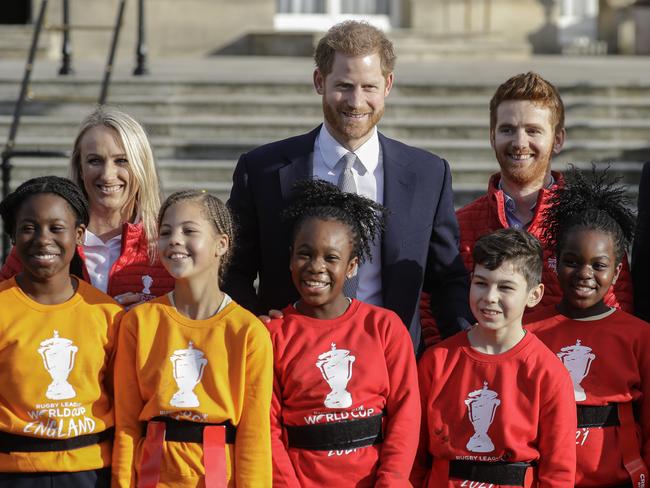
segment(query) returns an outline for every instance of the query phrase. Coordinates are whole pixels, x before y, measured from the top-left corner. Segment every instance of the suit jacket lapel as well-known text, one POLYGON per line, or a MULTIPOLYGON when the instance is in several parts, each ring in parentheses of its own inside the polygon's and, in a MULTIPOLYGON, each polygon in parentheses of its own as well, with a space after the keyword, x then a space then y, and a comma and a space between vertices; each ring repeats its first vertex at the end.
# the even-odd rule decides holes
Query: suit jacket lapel
POLYGON ((414 196, 417 177, 416 173, 409 169, 410 162, 403 157, 397 146, 393 144, 391 140, 379 134, 383 155, 384 181, 384 204, 390 211, 382 242, 382 266, 396 262, 404 235, 411 217, 410 212, 414 196))
POLYGON ((284 201, 289 201, 294 184, 298 181, 312 178, 313 170, 313 153, 315 140, 320 130, 320 126, 304 136, 301 140, 286 157, 288 164, 278 169, 281 193, 284 201))

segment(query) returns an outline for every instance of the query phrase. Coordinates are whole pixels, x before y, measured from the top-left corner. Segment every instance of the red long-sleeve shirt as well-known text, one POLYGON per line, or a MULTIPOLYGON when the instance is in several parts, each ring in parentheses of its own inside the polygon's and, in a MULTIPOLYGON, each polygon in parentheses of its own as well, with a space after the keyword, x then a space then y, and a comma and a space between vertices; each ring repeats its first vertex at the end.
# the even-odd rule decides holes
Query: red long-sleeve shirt
POLYGON ((408 479, 417 447, 419 429, 420 407, 415 359, 412 344, 406 328, 396 314, 388 310, 354 300, 343 316, 330 320, 320 320, 301 315, 292 305, 283 310, 284 318, 272 321, 269 326, 274 349, 274 391, 271 410, 271 425, 274 479, 274 487, 409 487, 408 479), (384 411, 384 443, 346 451, 318 451, 288 448, 284 426, 298 426, 325 423, 377 415, 384 411), (327 359, 335 355, 342 365, 338 371, 328 370, 326 374, 337 379, 338 384, 332 387, 325 378, 324 370, 332 365, 327 359))
MULTIPOLYGON (((555 488, 573 488, 575 465, 575 451, 574 442, 576 415, 570 378, 557 357, 547 349, 537 337, 529 333, 515 346, 502 354, 485 354, 471 348, 466 331, 462 332, 426 351, 418 365, 419 378, 422 395, 422 428, 420 444, 411 480, 416 487, 441 488, 471 486, 467 480, 448 479, 449 460, 526 462, 535 461, 538 466, 526 480, 526 487, 555 488), (474 409, 473 414, 476 423, 470 422, 470 409, 474 409), (483 419, 483 428, 476 421, 477 417, 483 419), (476 408, 482 402, 484 406, 476 408)), ((492 488, 498 485, 483 484, 492 488)))
MULTIPOLYGON (((641 439, 641 452, 646 465, 650 467, 650 324, 620 310, 593 320, 574 320, 559 314, 553 305, 531 315, 533 322, 525 328, 535 333, 555 354, 565 355, 576 345, 581 346, 582 360, 567 361, 576 385, 574 399, 578 405, 602 406, 612 403, 634 402, 639 435, 641 439)), ((576 487, 613 486, 631 482, 629 476, 624 468, 619 440, 620 430, 619 426, 578 428, 575 439, 577 451, 576 487)))

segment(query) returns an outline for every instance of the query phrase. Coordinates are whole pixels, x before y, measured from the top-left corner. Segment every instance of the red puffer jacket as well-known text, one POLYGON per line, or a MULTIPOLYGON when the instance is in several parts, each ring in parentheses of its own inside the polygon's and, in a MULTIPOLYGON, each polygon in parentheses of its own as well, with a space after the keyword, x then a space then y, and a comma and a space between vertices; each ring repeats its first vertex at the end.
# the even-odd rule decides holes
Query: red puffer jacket
MULTIPOLYGON (((473 271, 472 250, 475 242, 481 236, 499 229, 508 227, 505 211, 504 191, 498 190, 499 172, 490 178, 488 193, 460 209, 456 213, 459 224, 461 236, 460 241, 460 253, 468 270, 473 271)), ((609 306, 617 307, 631 313, 633 306, 632 284, 627 257, 624 257, 622 270, 616 283, 608 292, 605 298, 605 303, 609 306)), ((558 303, 562 296, 556 272, 556 257, 553 249, 545 247, 542 279, 545 289, 542 301, 538 307, 558 303)), ((539 239, 544 230, 543 213, 544 209, 548 207, 547 201, 551 193, 551 189, 541 189, 533 218, 527 230, 539 239)), ((552 172, 557 184, 563 184, 563 179, 560 173, 552 172)))
MULTIPOLYGON (((120 257, 113 263, 109 276, 107 294, 113 297, 128 292, 143 293, 154 296, 161 296, 174 288, 174 280, 157 259, 153 265, 149 262, 147 240, 141 223, 134 224, 126 223, 123 225, 120 257)), ((13 248, 0 272, 0 280, 8 279, 15 275, 22 270, 22 264, 19 260, 13 248)), ((76 250, 84 263, 85 258, 82 246, 78 246, 76 250)), ((86 281, 90 282, 87 270, 84 264, 83 269, 83 276, 86 281)))

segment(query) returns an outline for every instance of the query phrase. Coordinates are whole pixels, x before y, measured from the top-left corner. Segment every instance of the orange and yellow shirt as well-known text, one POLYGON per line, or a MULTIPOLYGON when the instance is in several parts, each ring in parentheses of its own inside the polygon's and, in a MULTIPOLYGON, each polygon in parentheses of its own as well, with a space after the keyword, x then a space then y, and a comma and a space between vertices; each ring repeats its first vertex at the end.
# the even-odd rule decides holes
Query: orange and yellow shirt
MULTIPOLYGON (((237 428, 236 443, 225 447, 226 471, 229 487, 271 487, 270 407, 273 381, 272 349, 268 331, 258 319, 233 301, 212 317, 205 320, 192 320, 179 313, 167 297, 163 296, 138 306, 125 314, 121 327, 116 364, 116 435, 113 462, 113 484, 124 487, 136 486, 144 445, 143 423, 157 416, 167 416, 180 420, 208 423, 221 423, 228 420, 237 428), (189 367, 180 365, 180 358, 191 358, 189 367)), ((158 487, 204 486, 203 450, 201 444, 181 442, 164 442, 158 487)))
MULTIPOLYGON (((12 278, 0 284, 0 382, 2 389, 0 396, 0 431, 12 434, 47 439, 65 439, 103 431, 114 426, 112 395, 112 360, 116 343, 117 327, 122 308, 111 298, 85 282, 79 281, 77 290, 73 297, 61 304, 43 305, 29 298, 12 278)), ((104 468, 111 464, 111 443, 107 441, 102 443, 65 451, 0 453, 0 472, 70 472, 104 468)))

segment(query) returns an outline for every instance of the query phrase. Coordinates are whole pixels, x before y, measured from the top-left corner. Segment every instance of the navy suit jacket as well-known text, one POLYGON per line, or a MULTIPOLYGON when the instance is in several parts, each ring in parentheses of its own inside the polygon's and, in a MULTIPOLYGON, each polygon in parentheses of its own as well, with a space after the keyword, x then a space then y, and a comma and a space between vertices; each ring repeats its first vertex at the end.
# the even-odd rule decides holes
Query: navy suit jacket
MULTIPOLYGON (((438 326, 443 336, 454 334, 471 315, 467 306, 468 293, 467 274, 459 254, 459 230, 454 210, 450 168, 446 161, 428 152, 411 147, 386 137, 379 133, 379 140, 382 148, 384 177, 384 204, 390 212, 382 239, 382 284, 383 306, 396 312, 409 329, 416 351, 420 343, 420 323, 419 302, 422 289, 432 293, 432 302, 438 326)), ((241 156, 235 169, 229 204, 237 223, 237 235, 234 256, 226 277, 225 290, 238 302, 256 313, 267 313, 271 308, 280 309, 299 298, 290 278, 289 265, 290 230, 280 215, 290 200, 294 182, 312 178, 313 144, 321 127, 309 133, 259 147, 241 156), (254 281, 259 272, 259 293, 255 292, 254 281)))

